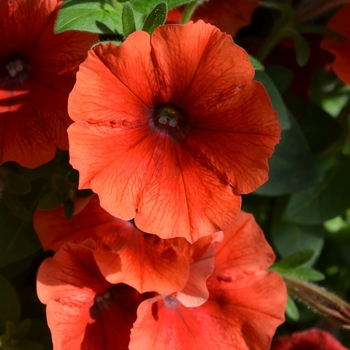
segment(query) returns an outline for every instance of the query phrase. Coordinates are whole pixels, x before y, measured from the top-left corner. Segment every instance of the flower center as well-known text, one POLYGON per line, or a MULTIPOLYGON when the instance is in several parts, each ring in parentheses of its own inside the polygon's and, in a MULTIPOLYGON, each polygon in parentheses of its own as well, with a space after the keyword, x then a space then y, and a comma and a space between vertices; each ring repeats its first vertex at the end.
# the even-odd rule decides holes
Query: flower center
POLYGON ((151 128, 156 130, 160 133, 169 136, 175 140, 185 139, 189 131, 190 127, 190 117, 186 111, 180 107, 177 107, 169 103, 170 104, 161 104, 155 107, 153 111, 152 117, 150 119, 150 124, 151 128))
POLYGON ((15 59, 17 60, 12 61, 6 65, 6 68, 11 77, 15 77, 16 76, 21 72, 23 72, 25 68, 25 64, 23 60, 19 59, 15 59))
POLYGON ((97 295, 95 298, 95 302, 100 304, 105 303, 106 303, 107 300, 110 299, 110 292, 107 290, 105 293, 97 295))
POLYGON ((176 127, 178 121, 181 117, 177 111, 176 110, 169 107, 164 108, 166 109, 160 111, 158 122, 159 121, 160 124, 164 124, 165 126, 167 124, 172 127, 176 127))

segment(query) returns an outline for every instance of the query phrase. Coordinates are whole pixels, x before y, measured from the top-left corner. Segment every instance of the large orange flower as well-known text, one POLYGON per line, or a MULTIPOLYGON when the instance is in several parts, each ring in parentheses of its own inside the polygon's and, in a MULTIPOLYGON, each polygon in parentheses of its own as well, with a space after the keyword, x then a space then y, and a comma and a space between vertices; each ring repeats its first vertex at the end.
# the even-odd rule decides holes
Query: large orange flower
POLYGON ((271 341, 277 326, 283 322, 286 302, 286 289, 281 277, 275 273, 263 271, 274 262, 274 255, 252 215, 241 212, 237 218, 225 233, 224 241, 218 244, 215 255, 216 263, 214 272, 208 280, 209 300, 201 306, 192 308, 186 307, 174 297, 169 296, 165 297, 160 296, 141 302, 137 312, 137 319, 131 331, 130 350, 164 350, 168 349, 177 350, 190 350, 194 349, 209 350, 249 350, 253 349, 266 350, 270 348, 271 341))
MULTIPOLYGON (((202 3, 197 7, 191 18, 192 20, 197 21, 201 19, 218 27, 222 31, 234 36, 243 27, 248 26, 251 22, 251 18, 252 14, 259 4, 260 0, 247 0, 243 1, 231 0, 210 0, 202 3)), ((168 17, 168 21, 174 23, 179 23, 182 17, 185 6, 180 6, 182 7, 169 11, 168 17)))
POLYGON ((70 96, 68 108, 71 117, 75 122, 68 129, 70 144, 71 163, 80 173, 80 188, 90 188, 100 195, 102 207, 115 216, 127 220, 135 218, 135 223, 142 231, 156 234, 163 238, 184 237, 191 242, 227 227, 237 214, 241 203, 240 194, 251 192, 267 180, 268 161, 280 136, 280 128, 266 91, 260 83, 253 81, 254 71, 244 50, 234 44, 230 36, 219 31, 216 27, 200 21, 194 24, 162 26, 157 28, 151 36, 141 31, 131 34, 121 46, 110 44, 96 46, 89 54, 87 59, 80 67, 77 77, 77 82, 70 96))
POLYGON ((112 285, 106 281, 100 272, 96 264, 91 250, 85 246, 73 244, 65 244, 53 258, 46 259, 39 269, 37 279, 37 291, 39 299, 46 305, 47 319, 48 325, 51 331, 54 350, 119 350, 128 349, 130 330, 136 318, 136 311, 139 304, 147 295, 141 295, 134 289, 124 284, 112 285))
POLYGON ((5 0, 0 2, 0 115, 0 164, 9 161, 15 161, 26 167, 32 168, 49 161, 55 156, 56 148, 68 149, 68 139, 66 130, 71 122, 67 112, 67 103, 68 95, 75 82, 75 75, 79 65, 86 57, 87 51, 93 43, 97 41, 97 36, 88 33, 76 32, 68 32, 60 34, 54 34, 53 30, 58 10, 62 2, 61 0, 5 0))
POLYGON ((208 296, 206 281, 214 267, 214 242, 222 237, 220 232, 200 239, 193 245, 189 243, 183 238, 161 239, 157 236, 139 231, 132 223, 117 219, 100 207, 98 197, 94 196, 86 207, 82 210, 77 212, 69 221, 65 218, 62 206, 52 211, 37 210, 34 215, 33 224, 44 249, 58 251, 65 242, 80 243, 90 239, 89 245, 93 250, 96 262, 103 276, 111 283, 125 283, 135 288, 141 293, 148 291, 154 291, 166 295, 181 291, 182 295, 181 300, 187 300, 191 304, 205 301, 208 296), (190 277, 191 284, 187 283, 190 277))
POLYGON ((322 48, 334 54, 335 56, 335 60, 332 66, 335 72, 341 80, 343 80, 346 84, 350 85, 350 67, 349 63, 350 59, 350 27, 349 23, 350 9, 350 4, 337 12, 333 15, 326 27, 344 36, 346 38, 336 38, 331 36, 327 36, 321 43, 321 48, 322 48))

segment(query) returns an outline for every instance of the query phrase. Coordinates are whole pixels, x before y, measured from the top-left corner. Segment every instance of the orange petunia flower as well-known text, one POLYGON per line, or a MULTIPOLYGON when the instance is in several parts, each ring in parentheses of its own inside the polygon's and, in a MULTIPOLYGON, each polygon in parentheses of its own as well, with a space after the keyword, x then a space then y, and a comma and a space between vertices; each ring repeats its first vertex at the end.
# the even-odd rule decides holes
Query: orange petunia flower
POLYGON ((190 350, 194 349, 211 350, 226 350, 237 349, 242 350, 257 349, 268 350, 276 328, 284 321, 284 313, 287 296, 285 286, 280 276, 273 272, 263 271, 272 264, 275 258, 273 252, 267 243, 261 230, 256 223, 252 215, 241 212, 237 218, 225 233, 224 241, 218 244, 215 255, 216 263, 214 272, 207 282, 210 295, 208 301, 200 307, 189 308, 180 303, 175 297, 167 296, 158 296, 140 303, 137 314, 137 319, 131 331, 130 350, 164 350, 168 349, 179 350, 190 350))
POLYGON ((112 350, 119 350, 128 349, 130 330, 136 318, 136 311, 140 302, 153 294, 141 295, 134 289, 124 284, 112 285, 105 280, 95 263, 92 251, 85 246, 73 244, 65 244, 53 258, 46 259, 39 268, 37 279, 37 291, 40 301, 47 305, 46 311, 48 325, 51 331, 54 350, 93 350, 107 349, 112 350))
MULTIPOLYGON (((252 14, 259 4, 260 0, 247 0, 243 1, 231 0, 210 0, 200 4, 195 10, 191 18, 193 21, 197 21, 201 19, 206 23, 210 23, 218 27, 222 31, 234 36, 243 27, 248 26, 251 22, 252 14)), ((182 6, 173 10, 169 11, 167 21, 171 23, 179 23, 181 20, 185 6, 182 6)))
POLYGON ((187 300, 190 304, 204 302, 208 296, 206 281, 214 267, 214 243, 222 237, 220 232, 200 239, 193 246, 183 238, 177 238, 164 240, 155 235, 148 234, 138 230, 132 223, 117 219, 100 207, 98 197, 94 196, 89 203, 83 210, 79 211, 68 221, 65 217, 62 207, 50 211, 38 210, 34 213, 33 224, 44 249, 58 251, 65 242, 80 243, 90 239, 89 245, 93 250, 96 262, 103 276, 111 283, 125 283, 133 287, 141 293, 149 291, 153 291, 167 295, 178 291, 182 291, 182 300, 187 300), (191 285, 187 284, 191 275, 191 285))
POLYGON ((334 338, 333 338, 331 334, 323 330, 314 328, 300 332, 296 332, 288 336, 282 336, 274 339, 272 343, 271 350, 318 350, 322 349, 327 350, 345 350, 349 349, 345 347, 334 338))
POLYGON ((156 28, 151 37, 142 31, 132 33, 120 47, 112 44, 94 46, 77 74, 77 82, 69 98, 69 114, 75 122, 68 128, 71 163, 80 173, 79 188, 90 188, 100 196, 101 206, 115 216, 127 220, 134 218, 138 228, 145 232, 158 234, 161 238, 183 237, 192 242, 227 227, 240 210, 241 201, 240 194, 251 192, 267 180, 267 161, 280 137, 280 127, 266 91, 260 83, 253 81, 254 71, 244 50, 234 44, 230 36, 221 32, 214 26, 200 22, 183 25, 169 25, 156 28))
POLYGON ((349 63, 350 59, 350 28, 349 24, 350 8, 350 4, 349 6, 344 7, 334 14, 328 23, 327 28, 340 34, 346 38, 337 38, 330 36, 325 37, 321 43, 320 47, 324 49, 335 55, 335 60, 332 66, 334 71, 338 76, 342 80, 347 84, 350 85, 350 67, 349 63))
POLYGON ((87 51, 98 38, 93 34, 78 32, 68 32, 60 34, 54 34, 53 30, 58 10, 63 1, 57 0, 5 0, 0 2, 0 102, 0 164, 9 161, 15 161, 25 167, 34 168, 54 158, 57 147, 61 149, 68 149, 68 139, 66 130, 71 122, 67 112, 67 103, 68 95, 75 82, 75 75, 79 65, 86 57, 87 51))

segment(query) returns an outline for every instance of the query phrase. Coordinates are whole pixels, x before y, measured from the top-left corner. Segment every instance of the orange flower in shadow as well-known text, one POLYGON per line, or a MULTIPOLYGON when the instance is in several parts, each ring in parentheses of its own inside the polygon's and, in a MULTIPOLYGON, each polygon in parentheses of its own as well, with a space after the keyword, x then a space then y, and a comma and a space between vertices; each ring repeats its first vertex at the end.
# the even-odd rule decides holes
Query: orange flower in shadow
POLYGON ((344 36, 346 38, 337 38, 329 36, 325 37, 321 43, 321 48, 330 52, 335 55, 335 60, 332 66, 334 71, 340 79, 344 81, 346 84, 350 85, 350 67, 349 63, 350 59, 350 27, 349 23, 350 9, 350 4, 349 6, 344 7, 337 12, 333 15, 328 23, 327 28, 344 36))
POLYGON ((86 207, 74 215, 71 220, 66 220, 62 207, 49 211, 37 210, 34 215, 33 224, 44 249, 58 251, 65 242, 80 243, 89 240, 86 244, 93 249, 95 260, 103 276, 111 283, 125 283, 133 287, 141 293, 149 291, 154 291, 166 295, 181 291, 183 300, 189 300, 188 303, 200 303, 205 301, 208 296, 206 281, 214 267, 214 247, 212 243, 218 241, 222 236, 221 232, 202 238, 192 245, 183 238, 177 238, 164 240, 155 235, 148 234, 138 230, 132 223, 117 219, 100 207, 98 197, 94 196, 86 207), (191 274, 192 285, 187 284, 191 274))
POLYGON ((297 332, 292 334, 288 336, 284 336, 274 339, 272 343, 271 350, 318 350, 322 349, 329 350, 348 350, 327 332, 323 330, 314 328, 301 332, 297 332))
POLYGON ((275 258, 273 252, 267 243, 261 230, 256 223, 252 215, 241 212, 237 218, 225 233, 225 238, 217 247, 215 255, 216 263, 214 272, 208 280, 209 300, 201 306, 192 308, 183 306, 176 297, 168 296, 160 296, 147 300, 140 304, 137 314, 137 319, 131 332, 130 350, 163 350, 167 349, 182 350, 200 349, 204 350, 259 349, 269 349, 271 340, 278 325, 283 322, 287 296, 285 286, 280 276, 273 272, 263 271, 272 264, 275 258))
POLYGON ((54 257, 46 259, 39 268, 37 279, 37 291, 40 301, 47 305, 46 311, 48 325, 51 331, 54 350, 79 350, 119 350, 128 349, 130 330, 136 318, 136 311, 140 302, 153 294, 141 295, 134 289, 124 284, 112 285, 105 280, 95 263, 92 251, 84 245, 67 244, 62 247, 54 257))
MULTIPOLYGON (((201 3, 195 10, 191 18, 194 22, 202 19, 204 22, 213 24, 222 31, 233 36, 243 27, 248 26, 251 22, 252 14, 259 4, 260 0, 247 0, 243 1, 231 0, 212 0, 201 3)), ((180 6, 182 7, 169 11, 167 22, 172 23, 179 23, 181 20, 185 6, 180 6)))
POLYGON ((141 31, 131 34, 121 46, 110 45, 99 45, 89 52, 87 60, 80 66, 75 87, 70 95, 68 106, 70 116, 75 122, 68 128, 71 163, 80 173, 79 188, 90 188, 100 196, 101 206, 113 215, 128 220, 135 218, 135 223, 142 231, 156 234, 163 238, 184 237, 190 242, 226 228, 239 212, 241 203, 240 193, 250 193, 267 180, 267 161, 280 137, 280 129, 276 116, 264 87, 259 82, 251 81, 255 73, 244 50, 234 44, 231 37, 212 26, 201 21, 184 25, 169 25, 156 28, 151 37, 146 33, 141 31))
POLYGON ((79 32, 68 32, 60 34, 54 34, 53 30, 58 10, 63 1, 57 0, 13 0, 0 2, 0 102, 0 164, 9 161, 15 161, 28 168, 34 168, 54 158, 57 147, 61 149, 68 149, 68 139, 66 130, 71 122, 67 112, 67 105, 68 95, 75 82, 75 76, 79 65, 86 57, 87 51, 98 38, 96 35, 79 32))

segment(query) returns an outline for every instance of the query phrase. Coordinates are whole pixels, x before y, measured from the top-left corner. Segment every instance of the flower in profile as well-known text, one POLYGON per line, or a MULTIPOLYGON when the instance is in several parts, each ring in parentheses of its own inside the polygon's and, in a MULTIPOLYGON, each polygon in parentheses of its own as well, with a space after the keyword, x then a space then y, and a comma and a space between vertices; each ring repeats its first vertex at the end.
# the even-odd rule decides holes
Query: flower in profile
POLYGON ((0 2, 0 20, 2 24, 0 31, 0 113, 1 117, 0 130, 0 164, 9 161, 15 161, 25 167, 34 168, 54 158, 57 147, 61 149, 68 149, 68 139, 66 130, 71 122, 67 112, 67 105, 68 95, 75 82, 75 75, 79 65, 86 57, 87 51, 97 39, 96 35, 79 32, 68 32, 60 34, 54 34, 53 30, 57 12, 63 2, 59 0, 12 0, 0 2))
POLYGON ((98 196, 94 196, 85 208, 76 212, 70 220, 66 220, 62 206, 54 210, 35 210, 33 221, 34 227, 45 250, 57 251, 67 242, 80 244, 84 242, 92 248, 96 263, 104 277, 111 283, 125 283, 131 286, 141 293, 151 291, 167 295, 178 291, 182 292, 181 300, 187 300, 191 303, 200 302, 207 299, 206 280, 213 270, 214 266, 214 243, 222 238, 221 232, 202 238, 192 245, 183 238, 161 239, 155 235, 145 233, 137 229, 132 223, 115 218, 103 209, 99 204, 98 196), (190 277, 191 284, 187 283, 190 277))
POLYGON ((136 311, 140 302, 151 295, 141 295, 134 289, 124 284, 112 285, 105 280, 95 263, 92 251, 86 246, 68 243, 62 247, 54 257, 46 259, 39 268, 37 279, 37 291, 40 301, 47 305, 46 311, 48 325, 51 331, 54 350, 64 349, 69 350, 99 350, 103 349, 114 350, 128 349, 130 330, 136 318, 136 311))
MULTIPOLYGON (((195 10, 191 18, 194 21, 202 20, 207 23, 211 23, 217 27, 222 31, 234 36, 243 27, 248 26, 251 22, 251 18, 252 14, 259 4, 259 0, 248 0, 244 1, 230 0, 209 0, 201 3, 195 10)), ((171 23, 179 23, 182 17, 185 6, 180 6, 182 7, 169 11, 168 20, 171 23)))
POLYGON ((271 350, 322 350, 320 349, 329 350, 348 350, 329 333, 323 330, 314 328, 315 329, 309 329, 301 332, 297 332, 287 336, 282 336, 274 339, 272 343, 271 350))
POLYGON ((137 312, 137 319, 131 331, 130 350, 164 350, 168 349, 181 350, 201 349, 206 350, 257 349, 266 350, 270 348, 271 340, 278 325, 283 322, 287 296, 285 286, 280 276, 273 272, 266 272, 265 269, 271 265, 275 258, 273 251, 267 243, 261 230, 256 223, 252 215, 242 211, 225 233, 224 241, 217 244, 215 256, 216 262, 214 272, 208 279, 209 298, 207 302, 198 307, 186 307, 174 296, 159 296, 143 301, 140 305, 137 312))
POLYGON ((80 173, 79 188, 90 188, 99 195, 102 207, 115 216, 127 220, 134 219, 137 227, 142 231, 156 234, 163 238, 184 237, 190 242, 226 228, 239 212, 241 203, 240 194, 250 193, 267 180, 268 167, 267 162, 280 138, 280 127, 268 96, 263 86, 258 82, 252 81, 254 71, 244 50, 233 43, 232 38, 211 25, 200 21, 183 25, 167 25, 156 28, 151 37, 147 33, 139 31, 130 35, 122 45, 116 46, 112 43, 95 46, 79 69, 76 84, 70 95, 68 106, 69 113, 74 122, 68 129, 70 145, 70 162, 80 173))
POLYGON ((349 23, 350 9, 350 5, 344 7, 334 14, 331 18, 327 25, 327 28, 342 35, 344 38, 329 36, 325 37, 321 43, 321 48, 325 49, 335 55, 335 59, 332 65, 334 71, 340 79, 344 81, 346 84, 350 85, 350 68, 349 64, 350 56, 350 28, 349 23))

